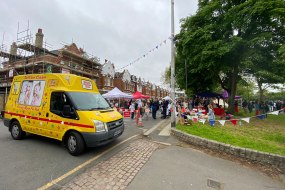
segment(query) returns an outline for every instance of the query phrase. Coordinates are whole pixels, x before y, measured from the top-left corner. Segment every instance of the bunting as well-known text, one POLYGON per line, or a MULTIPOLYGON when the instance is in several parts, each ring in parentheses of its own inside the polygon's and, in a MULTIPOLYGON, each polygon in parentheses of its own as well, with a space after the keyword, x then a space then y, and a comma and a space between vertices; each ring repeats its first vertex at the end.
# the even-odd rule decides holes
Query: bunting
POLYGON ((246 122, 249 123, 250 119, 251 118, 242 118, 240 119, 246 122))
POLYGON ((272 112, 268 113, 268 114, 277 115, 279 114, 279 111, 276 111, 272 112))
POLYGON ((199 123, 200 122, 204 124, 206 120, 207 119, 199 119, 199 123))
MULTIPOLYGON (((116 70, 117 71, 124 69, 127 67, 132 65, 144 58, 145 58, 151 53, 157 50, 161 47, 167 43, 167 39, 166 39, 161 42, 157 44, 159 45, 154 45, 156 46, 145 53, 141 54, 143 55, 141 56, 136 59, 135 59, 126 65, 116 70)), ((170 40, 172 40, 172 38, 170 37, 167 38, 170 40)))
POLYGON ((225 124, 226 120, 218 120, 218 121, 223 127, 225 124))
POLYGON ((235 127, 236 125, 238 120, 236 119, 231 119, 230 122, 234 124, 235 127))
POLYGON ((257 115, 256 117, 260 119, 265 119, 266 117, 266 115, 264 114, 262 115, 257 115))
MULTIPOLYGON (((242 124, 241 120, 242 121, 246 121, 245 122, 249 123, 251 118, 255 118, 264 119, 267 117, 266 114, 278 115, 280 111, 283 111, 283 109, 281 110, 274 111, 272 112, 268 112, 268 113, 255 116, 248 117, 244 118, 236 119, 224 120, 210 120, 209 122, 211 126, 214 126, 215 122, 215 121, 219 122, 223 127, 225 124, 225 122, 229 121, 235 126, 237 125, 237 121, 240 127, 242 124)), ((187 115, 187 119, 192 120, 194 122, 200 122, 204 124, 205 124, 206 120, 207 119, 199 119, 198 116, 191 116, 187 115)))

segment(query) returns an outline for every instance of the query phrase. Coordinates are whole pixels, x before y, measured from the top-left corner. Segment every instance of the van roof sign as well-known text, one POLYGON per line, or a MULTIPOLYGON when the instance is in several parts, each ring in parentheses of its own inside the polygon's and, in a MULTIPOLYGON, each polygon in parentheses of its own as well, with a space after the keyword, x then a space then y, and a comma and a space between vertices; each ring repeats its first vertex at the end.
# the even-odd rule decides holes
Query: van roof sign
POLYGON ((92 90, 93 89, 92 86, 92 82, 87 80, 82 80, 82 88, 85 89, 92 90))

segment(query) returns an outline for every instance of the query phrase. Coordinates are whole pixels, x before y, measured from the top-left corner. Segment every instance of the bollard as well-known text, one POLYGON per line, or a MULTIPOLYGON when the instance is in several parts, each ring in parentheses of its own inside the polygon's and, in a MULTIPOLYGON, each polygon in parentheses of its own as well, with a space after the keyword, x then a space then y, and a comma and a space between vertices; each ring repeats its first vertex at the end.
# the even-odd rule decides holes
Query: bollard
POLYGON ((136 126, 140 127, 143 127, 142 118, 142 116, 140 114, 138 121, 138 125, 136 126))

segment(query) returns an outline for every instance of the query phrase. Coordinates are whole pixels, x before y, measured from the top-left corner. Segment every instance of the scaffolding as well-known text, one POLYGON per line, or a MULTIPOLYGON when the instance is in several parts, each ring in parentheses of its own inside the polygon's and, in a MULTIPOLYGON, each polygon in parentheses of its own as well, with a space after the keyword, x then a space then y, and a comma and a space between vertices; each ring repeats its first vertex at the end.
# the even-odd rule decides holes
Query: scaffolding
MULTIPOLYGON (((5 59, 4 66, 0 66, 0 73, 3 77, 5 73, 10 74, 12 69, 11 80, 15 72, 15 75, 52 72, 60 73, 65 71, 74 74, 88 77, 94 79, 99 78, 99 72, 101 68, 100 59, 92 54, 89 54, 82 49, 84 48, 78 48, 74 43, 67 45, 67 43, 63 44, 63 48, 55 50, 49 50, 53 47, 43 39, 42 29, 38 29, 35 40, 31 31, 29 21, 27 27, 21 30, 18 22, 17 35, 16 41, 11 45, 11 49, 15 46, 14 50, 7 54, 7 47, 4 51, 4 45, 1 46, 0 53, 1 58, 5 59), (76 51, 75 46, 77 49, 76 51)), ((8 80, 11 78, 7 77, 5 78, 8 80)))

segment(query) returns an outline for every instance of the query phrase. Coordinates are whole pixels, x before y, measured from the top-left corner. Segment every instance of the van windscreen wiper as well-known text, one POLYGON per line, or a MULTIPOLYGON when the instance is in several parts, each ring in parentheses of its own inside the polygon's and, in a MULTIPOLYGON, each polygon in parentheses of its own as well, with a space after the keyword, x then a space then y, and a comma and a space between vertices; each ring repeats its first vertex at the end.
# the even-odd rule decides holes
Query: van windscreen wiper
POLYGON ((109 109, 111 107, 95 107, 97 108, 93 108, 87 109, 90 111, 96 110, 100 110, 109 109))

